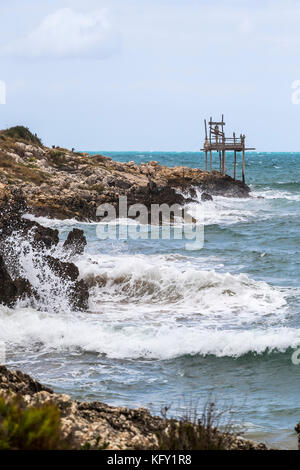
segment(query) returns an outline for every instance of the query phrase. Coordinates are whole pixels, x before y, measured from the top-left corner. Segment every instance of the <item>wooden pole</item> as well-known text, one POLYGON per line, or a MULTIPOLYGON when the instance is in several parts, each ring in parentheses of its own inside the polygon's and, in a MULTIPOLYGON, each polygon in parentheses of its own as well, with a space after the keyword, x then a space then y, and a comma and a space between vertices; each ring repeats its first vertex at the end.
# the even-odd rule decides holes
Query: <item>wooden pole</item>
POLYGON ((205 151, 205 172, 207 172, 207 151, 205 151))
POLYGON ((220 174, 222 170, 222 162, 221 155, 221 151, 219 151, 219 170, 220 174))
MULTIPOLYGON (((236 180, 236 150, 234 150, 234 180, 236 180)), ((235 133, 233 133, 234 145, 235 147, 236 142, 235 133)))
POLYGON ((212 152, 210 149, 210 174, 212 171, 212 152))
POLYGON ((234 150, 234 180, 236 180, 236 150, 234 150))
MULTIPOLYGON (((225 148, 226 142, 225 137, 223 132, 222 140, 223 144, 223 148, 224 148, 222 152, 222 174, 225 175, 226 171, 226 160, 225 162, 226 157, 226 153, 225 148)), ((223 122, 223 114, 222 116, 222 124, 223 122)), ((223 128, 223 123, 222 125, 222 130, 223 128)))
POLYGON ((222 174, 225 175, 226 173, 226 163, 225 158, 226 160, 226 153, 224 149, 222 152, 222 174))
POLYGON ((244 184, 245 182, 245 135, 243 135, 242 138, 242 143, 243 151, 242 149, 243 159, 243 169, 242 180, 244 184))
POLYGON ((207 123, 205 118, 204 122, 205 126, 205 140, 207 140, 207 123))

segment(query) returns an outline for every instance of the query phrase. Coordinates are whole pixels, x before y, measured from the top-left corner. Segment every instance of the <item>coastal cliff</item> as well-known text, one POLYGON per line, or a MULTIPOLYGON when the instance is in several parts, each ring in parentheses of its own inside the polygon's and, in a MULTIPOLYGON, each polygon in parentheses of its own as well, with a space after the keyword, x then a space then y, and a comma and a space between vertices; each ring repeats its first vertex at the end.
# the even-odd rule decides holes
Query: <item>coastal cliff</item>
POLYGON ((249 187, 240 181, 235 181, 229 176, 223 176, 217 172, 207 173, 197 168, 161 166, 155 161, 138 165, 133 162, 121 163, 104 156, 71 151, 60 147, 50 148, 43 146, 40 140, 24 127, 19 127, 0 132, 0 183, 11 188, 22 190, 29 211, 36 215, 62 219, 67 218, 74 218, 80 221, 96 220, 96 209, 100 204, 109 203, 117 206, 119 196, 127 195, 128 204, 141 203, 149 207, 151 203, 181 204, 195 197, 195 188, 211 195, 222 195, 230 197, 249 197, 249 187))

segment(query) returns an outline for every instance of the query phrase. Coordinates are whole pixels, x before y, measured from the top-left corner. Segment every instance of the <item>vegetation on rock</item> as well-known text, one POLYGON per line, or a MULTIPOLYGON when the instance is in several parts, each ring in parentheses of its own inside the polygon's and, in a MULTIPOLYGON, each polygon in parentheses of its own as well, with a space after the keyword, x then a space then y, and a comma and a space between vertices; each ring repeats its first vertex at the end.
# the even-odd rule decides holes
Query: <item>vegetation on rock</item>
POLYGON ((18 140, 22 140, 27 142, 30 143, 38 145, 42 145, 41 139, 35 134, 31 134, 33 133, 26 127, 22 126, 15 126, 8 129, 1 131, 1 135, 4 136, 12 138, 18 140))
POLYGON ((39 406, 29 406, 28 408, 20 396, 16 396, 13 398, 8 398, 0 397, 0 450, 58 450, 68 448, 67 444, 62 438, 60 430, 60 412, 56 405, 50 403, 39 406))
POLYGON ((195 411, 180 420, 170 419, 167 429, 157 434, 158 440, 158 450, 225 450, 229 448, 234 436, 231 427, 230 422, 225 425, 223 432, 219 432, 220 419, 224 411, 217 412, 215 403, 211 402, 204 409, 201 417, 197 417, 198 413, 196 409, 195 411))

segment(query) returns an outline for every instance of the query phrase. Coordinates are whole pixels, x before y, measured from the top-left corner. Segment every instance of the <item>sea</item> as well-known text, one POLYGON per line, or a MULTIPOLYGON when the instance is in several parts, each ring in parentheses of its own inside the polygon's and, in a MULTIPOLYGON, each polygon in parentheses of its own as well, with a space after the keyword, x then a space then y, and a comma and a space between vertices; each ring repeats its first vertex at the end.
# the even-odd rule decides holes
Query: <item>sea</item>
MULTIPOLYGON (((201 202, 201 191, 193 203, 187 203, 194 214, 203 213, 204 233, 204 246, 188 251, 185 239, 98 239, 96 223, 80 223, 75 220, 55 220, 41 217, 34 219, 45 225, 59 230, 61 243, 55 249, 54 255, 64 259, 62 244, 73 226, 84 230, 88 243, 83 255, 76 255, 71 260, 78 266, 81 278, 86 279, 91 287, 88 311, 73 312, 67 301, 67 287, 41 264, 40 253, 36 253, 21 240, 14 238, 11 242, 19 257, 24 275, 40 291, 40 304, 34 308, 21 301, 14 309, 0 306, 0 340, 6 349, 6 366, 27 372, 56 391, 84 401, 101 401, 112 405, 147 408, 158 416, 167 408, 169 417, 180 417, 195 409, 201 414, 206 405, 212 401, 235 429, 246 437, 263 442, 272 448, 297 449, 297 436, 294 429, 300 418, 300 337, 300 153, 248 153, 246 159, 246 182, 251 188, 250 198, 243 199, 214 196, 212 201, 201 202)), ((185 152, 113 152, 97 151, 118 161, 147 162, 153 160, 168 166, 184 165, 203 168, 204 154, 185 152)), ((233 173, 233 155, 228 154, 227 173, 233 173)), ((238 162, 237 176, 241 176, 241 162, 238 162)), ((213 166, 218 169, 218 158, 214 156, 213 166)), ((120 225, 132 222, 119 220, 120 225)))

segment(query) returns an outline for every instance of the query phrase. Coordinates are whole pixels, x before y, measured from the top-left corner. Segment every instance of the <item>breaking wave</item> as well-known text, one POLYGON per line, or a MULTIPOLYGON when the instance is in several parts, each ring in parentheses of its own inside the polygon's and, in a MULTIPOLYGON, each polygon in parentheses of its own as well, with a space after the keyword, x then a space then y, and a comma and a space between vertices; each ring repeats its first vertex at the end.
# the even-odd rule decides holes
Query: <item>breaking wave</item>
POLYGON ((290 348, 297 348, 300 344, 300 330, 282 327, 266 329, 260 328, 241 331, 232 329, 228 330, 204 329, 168 323, 156 325, 142 323, 122 326, 104 321, 97 321, 93 318, 85 318, 80 315, 61 316, 46 314, 29 309, 20 309, 12 310, 0 308, 0 340, 4 340, 14 347, 20 346, 25 350, 38 350, 43 354, 51 352, 91 352, 105 355, 111 358, 133 359, 137 358, 160 359, 169 359, 187 355, 213 355, 217 357, 238 357, 249 353, 260 354, 267 352, 285 351, 290 348))
MULTIPOLYGON (((90 307, 88 312, 72 312, 68 305, 63 303, 66 291, 57 289, 56 280, 49 275, 44 278, 43 290, 44 308, 25 307, 21 304, 13 310, 0 306, 0 339, 14 348, 34 350, 39 354, 56 351, 81 352, 91 352, 114 358, 126 358, 169 359, 187 355, 208 355, 237 357, 250 352, 260 354, 267 351, 282 351, 300 344, 300 331, 285 326, 286 310, 285 292, 264 282, 254 281, 244 274, 236 275, 196 269, 185 256, 171 256, 120 255, 116 256, 83 254, 76 259, 81 276, 90 283, 90 307)), ((32 254, 28 253, 22 261, 24 273, 30 275, 30 282, 42 282, 38 275, 41 268, 30 261, 32 254)))

